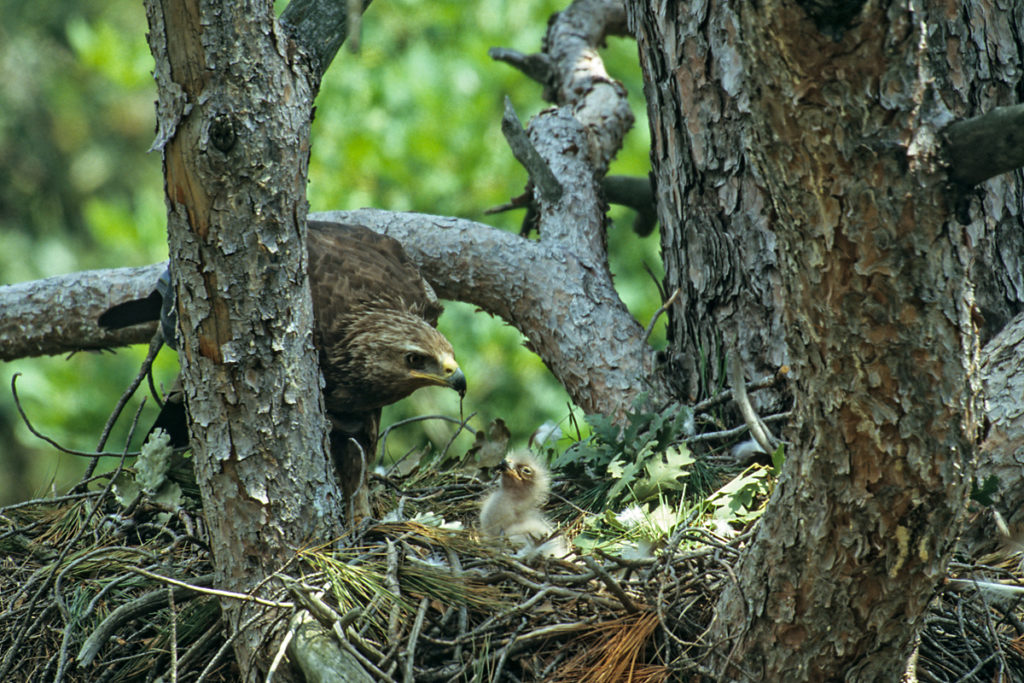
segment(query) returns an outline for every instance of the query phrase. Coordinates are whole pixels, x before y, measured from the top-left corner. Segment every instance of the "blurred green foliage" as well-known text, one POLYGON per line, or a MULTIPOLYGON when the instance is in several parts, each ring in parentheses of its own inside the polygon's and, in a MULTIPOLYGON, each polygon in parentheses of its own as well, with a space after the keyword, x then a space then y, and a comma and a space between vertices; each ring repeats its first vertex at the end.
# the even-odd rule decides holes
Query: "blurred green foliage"
MULTIPOLYGON (((37 0, 0 0, 0 257, 0 285, 84 269, 146 264, 166 258, 165 216, 159 155, 146 153, 153 139, 155 90, 143 8, 138 0, 37 0)), ((504 95, 510 96, 523 121, 548 105, 541 100, 540 87, 512 68, 488 59, 487 49, 495 45, 529 52, 538 50, 549 16, 567 3, 542 0, 488 2, 376 0, 364 18, 358 54, 342 48, 324 80, 314 120, 309 195, 312 211, 372 207, 461 216, 518 232, 522 211, 484 217, 484 211, 521 193, 528 177, 509 152, 499 129, 504 95)), ((65 487, 79 477, 86 460, 58 453, 31 435, 18 418, 7 383, 16 371, 23 405, 36 427, 70 448, 93 450, 108 414, 137 369, 145 348, 138 347, 111 354, 76 354, 68 358, 29 359, 2 364, 0 392, 0 504, 65 487)), ((522 445, 536 427, 547 420, 564 421, 569 412, 568 397, 537 357, 523 348, 520 332, 464 304, 449 303, 439 326, 454 344, 471 386, 462 410, 477 428, 500 416, 509 424, 515 445, 522 445)), ((613 271, 623 299, 644 325, 659 305, 657 289, 643 264, 662 276, 656 234, 640 240, 629 229, 633 213, 613 206, 609 241, 613 271)), ((611 173, 647 175, 649 140, 635 43, 612 37, 604 54, 609 72, 627 86, 638 121, 611 173)), ((455 394, 438 389, 422 391, 386 411, 385 424, 407 416, 433 413, 460 414, 455 394)), ((388 450, 397 456, 429 439, 441 448, 454 432, 451 424, 430 420, 396 430, 389 439, 388 450)), ((176 372, 176 360, 166 349, 157 360, 156 379, 167 384, 176 372)), ((112 436, 107 450, 123 449, 135 399, 112 436)), ((149 405, 139 421, 147 429, 155 409, 149 405)), ((466 434, 453 447, 464 450, 472 443, 466 434)), ((662 324, 651 341, 663 344, 662 324)))

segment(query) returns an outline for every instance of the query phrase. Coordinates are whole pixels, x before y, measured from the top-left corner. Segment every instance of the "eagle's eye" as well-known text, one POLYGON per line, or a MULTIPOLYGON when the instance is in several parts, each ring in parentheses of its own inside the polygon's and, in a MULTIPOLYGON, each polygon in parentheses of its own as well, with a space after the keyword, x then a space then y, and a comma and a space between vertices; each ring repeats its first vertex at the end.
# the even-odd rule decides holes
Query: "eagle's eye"
POLYGON ((424 369, 431 359, 426 355, 413 352, 405 354, 405 361, 408 368, 414 370, 420 370, 424 369))
POLYGON ((522 475, 526 477, 532 476, 533 472, 532 468, 528 466, 522 466, 520 470, 522 475))

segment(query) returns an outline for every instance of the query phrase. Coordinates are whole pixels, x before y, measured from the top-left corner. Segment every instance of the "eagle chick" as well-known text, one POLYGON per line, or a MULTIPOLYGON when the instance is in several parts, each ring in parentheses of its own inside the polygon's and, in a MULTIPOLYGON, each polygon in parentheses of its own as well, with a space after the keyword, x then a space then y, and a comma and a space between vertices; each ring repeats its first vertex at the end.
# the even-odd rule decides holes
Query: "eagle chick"
POLYGON ((550 483, 549 475, 545 467, 529 453, 513 454, 497 466, 501 474, 500 487, 485 498, 482 504, 480 516, 481 531, 486 535, 497 538, 503 537, 529 558, 538 555, 563 557, 568 551, 563 537, 554 535, 555 528, 539 510, 547 501, 550 483))

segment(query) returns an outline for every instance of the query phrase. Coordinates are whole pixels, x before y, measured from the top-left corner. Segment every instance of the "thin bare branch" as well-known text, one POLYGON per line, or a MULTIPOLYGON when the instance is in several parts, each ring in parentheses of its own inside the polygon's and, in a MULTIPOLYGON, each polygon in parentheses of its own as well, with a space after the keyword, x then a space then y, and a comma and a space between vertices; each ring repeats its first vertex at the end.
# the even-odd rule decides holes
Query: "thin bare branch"
POLYGON ((488 51, 488 55, 494 60, 506 63, 520 71, 525 75, 545 87, 549 86, 553 78, 553 71, 550 58, 542 53, 525 54, 515 50, 507 48, 493 47, 488 51))
POLYGON ((53 439, 36 430, 27 416, 21 404, 17 391, 16 382, 22 373, 16 373, 12 376, 11 385, 11 390, 16 408, 26 427, 33 435, 54 447, 61 452, 71 455, 95 458, 96 457, 123 457, 126 455, 135 455, 138 453, 133 453, 123 452, 119 453, 109 452, 89 452, 70 449, 63 446, 53 439))
POLYGON ((523 128, 509 98, 506 95, 505 100, 501 129, 507 140, 515 158, 522 164, 529 174, 531 180, 545 201, 555 203, 560 199, 564 191, 562 186, 547 163, 539 154, 523 128))

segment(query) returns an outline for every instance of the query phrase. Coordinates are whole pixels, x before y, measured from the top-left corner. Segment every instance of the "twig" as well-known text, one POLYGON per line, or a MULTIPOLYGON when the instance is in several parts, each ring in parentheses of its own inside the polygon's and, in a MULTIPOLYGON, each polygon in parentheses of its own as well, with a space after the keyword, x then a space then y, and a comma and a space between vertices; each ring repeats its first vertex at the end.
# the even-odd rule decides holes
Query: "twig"
POLYGON ((407 648, 406 659, 404 671, 404 679, 405 683, 415 683, 414 664, 416 647, 426 614, 427 608, 429 603, 427 597, 423 597, 420 602, 416 617, 413 624, 409 637, 407 648))
POLYGON ((966 592, 972 590, 999 596, 1004 598, 1024 595, 1024 586, 1014 585, 1008 585, 995 582, 972 579, 950 579, 947 583, 945 587, 951 590, 966 592))
MULTIPOLYGON (((741 425, 733 428, 711 432, 706 432, 689 437, 684 440, 689 444, 712 441, 727 441, 740 436, 748 432, 749 428, 745 423, 741 425)), ((761 420, 766 423, 785 421, 791 418, 793 414, 791 410, 766 416, 761 420)))
POLYGON ((127 570, 139 574, 148 578, 166 583, 170 585, 188 589, 200 593, 238 600, 244 602, 251 602, 268 607, 286 609, 291 609, 295 607, 295 602, 276 602, 264 599, 251 594, 241 593, 206 587, 195 582, 189 583, 154 573, 138 567, 127 567, 127 570))
POLYGON ((646 343, 653 331, 655 325, 660 316, 667 312, 670 307, 676 300, 682 291, 678 287, 672 294, 655 312, 652 316, 645 330, 643 338, 643 342, 646 343))
POLYGON ((50 498, 39 498, 8 505, 0 508, 0 515, 6 514, 10 511, 33 506, 59 503, 86 498, 96 497, 102 495, 102 491, 88 491, 84 492, 63 495, 50 498))
POLYGON ((265 616, 261 613, 257 612, 250 617, 233 632, 225 641, 207 664, 196 681, 196 683, 203 683, 233 645, 234 641, 244 633, 254 624, 260 619, 265 616))
POLYGON ((474 412, 465 420, 453 418, 445 415, 428 415, 418 416, 401 420, 391 424, 383 432, 380 439, 380 452, 385 454, 387 440, 390 433, 393 429, 416 422, 434 419, 446 421, 459 425, 461 425, 460 429, 464 429, 474 436, 477 432, 465 423, 477 414, 474 412))
POLYGON ((529 183, 526 192, 512 198, 504 204, 489 208, 484 210, 484 215, 493 215, 505 212, 524 208, 529 209, 532 201, 532 183, 529 183))
POLYGON ((218 621, 197 639, 186 651, 179 661, 179 667, 181 671, 187 671, 194 660, 196 660, 216 639, 222 635, 222 626, 218 621))
POLYGON ((747 392, 737 345, 733 344, 729 356, 730 371, 729 377, 733 392, 733 397, 753 437, 766 453, 771 453, 775 450, 777 443, 750 403, 747 392))
MULTIPOLYGON (((452 549, 448 547, 447 554, 449 561, 449 566, 454 578, 462 574, 462 567, 457 553, 452 549)), ((460 604, 458 608, 458 636, 464 635, 468 627, 468 610, 464 604, 460 604)), ((453 654, 453 659, 457 662, 462 661, 462 644, 460 643, 455 646, 453 654)))
POLYGON ((397 683, 394 679, 371 661, 364 655, 349 641, 348 637, 337 621, 331 628, 341 646, 348 652, 371 674, 379 681, 386 683, 397 683))
POLYGON ((301 622, 297 619, 293 619, 288 628, 281 641, 265 677, 265 683, 272 683, 274 677, 286 655, 287 649, 297 632, 301 622))
POLYGON ((590 556, 583 556, 582 559, 585 565, 593 572, 597 575, 609 590, 621 603, 628 613, 634 614, 639 611, 637 607, 615 579, 597 562, 590 556))
MULTIPOLYGON (((159 325, 150 342, 146 357, 144 359, 136 376, 123 393, 107 421, 102 432, 96 448, 97 453, 102 451, 117 420, 130 399, 144 378, 151 375, 152 364, 164 343, 164 337, 159 325)), ((85 486, 99 461, 98 455, 91 460, 87 467, 82 479, 76 488, 85 486)))
POLYGON ((506 63, 522 72, 526 76, 546 87, 550 87, 554 77, 554 72, 550 57, 543 53, 525 54, 509 48, 493 47, 488 50, 488 55, 491 59, 506 63))
MULTIPOLYGON (((746 391, 751 392, 773 386, 778 383, 788 374, 789 370, 788 366, 783 366, 776 374, 767 376, 746 384, 746 391)), ((733 393, 732 389, 727 389, 716 394, 696 404, 692 409, 695 414, 706 411, 713 406, 720 404, 732 399, 733 393)))
POLYGON ((166 589, 170 619, 170 677, 171 683, 177 683, 178 659, 177 634, 177 614, 173 592, 174 591, 169 585, 166 589))
MULTIPOLYGON (((520 641, 526 641, 541 638, 547 638, 558 635, 575 632, 590 626, 591 619, 586 619, 576 622, 558 623, 538 628, 515 638, 520 641)), ((501 643, 508 643, 512 639, 507 639, 501 643)))
MULTIPOLYGON (((448 451, 456 439, 463 429, 467 429, 468 421, 475 417, 477 413, 474 411, 460 421, 460 425, 459 426, 449 439, 445 446, 442 450, 440 460, 442 461, 446 459, 448 451)), ((468 430, 469 431, 475 436, 475 432, 468 430)))
POLYGON ((399 630, 401 589, 398 577, 399 561, 397 544, 392 539, 387 538, 387 561, 386 582, 387 588, 396 597, 389 613, 388 626, 388 633, 389 641, 396 648, 400 640, 399 630))
POLYGON ((356 502, 361 491, 365 500, 368 493, 364 490, 367 486, 367 455, 361 444, 354 437, 349 437, 348 441, 356 447, 360 455, 360 469, 357 480, 358 484, 346 501, 347 513, 347 523, 350 527, 354 527, 356 523, 356 502))
POLYGON ((68 449, 49 437, 36 430, 28 418, 21 404, 16 387, 16 380, 23 374, 19 372, 12 375, 11 385, 11 389, 15 405, 25 425, 32 434, 62 452, 67 454, 92 458, 97 457, 123 457, 136 455, 139 453, 125 451, 120 453, 110 452, 90 452, 68 449))
POLYGON ((499 655, 498 660, 492 673, 492 679, 495 681, 500 681, 502 672, 518 635, 526 626, 528 622, 528 618, 524 615, 520 621, 519 625, 508 639, 507 643, 502 649, 499 655))
POLYGON ((165 402, 162 395, 162 391, 158 391, 155 382, 152 365, 152 363, 147 372, 147 382, 151 397, 152 396, 157 407, 162 410, 165 402))

